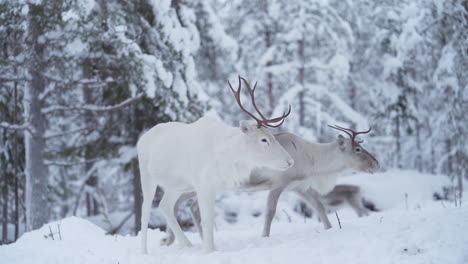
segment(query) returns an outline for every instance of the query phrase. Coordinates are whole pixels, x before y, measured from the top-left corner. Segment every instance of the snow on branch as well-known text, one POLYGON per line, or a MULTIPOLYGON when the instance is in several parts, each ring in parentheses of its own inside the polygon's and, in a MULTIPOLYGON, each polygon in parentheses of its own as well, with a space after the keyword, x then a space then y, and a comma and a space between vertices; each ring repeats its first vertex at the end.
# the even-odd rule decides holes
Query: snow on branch
POLYGON ((95 159, 76 161, 70 161, 72 162, 64 161, 45 160, 45 165, 52 166, 73 166, 82 165, 88 163, 92 163, 103 160, 103 159, 98 158, 100 159, 95 159))
POLYGON ((98 84, 102 83, 102 81, 97 79, 88 79, 70 80, 59 78, 55 76, 48 74, 43 74, 43 77, 52 82, 70 85, 77 85, 75 84, 88 85, 98 84))
POLYGON ((365 117, 356 111, 343 100, 336 94, 332 92, 328 91, 326 93, 336 107, 340 110, 343 115, 356 124, 357 124, 357 128, 365 129, 369 127, 369 125, 365 117))
POLYGON ((140 94, 136 96, 128 99, 118 104, 109 106, 86 105, 78 106, 69 106, 57 105, 48 107, 42 110, 42 114, 47 114, 59 111, 83 111, 102 112, 106 112, 118 110, 131 104, 139 100, 145 95, 141 94, 140 94))
POLYGON ((15 124, 11 124, 6 122, 0 122, 0 128, 3 128, 9 130, 18 130, 23 131, 25 130, 33 134, 32 131, 31 126, 30 128, 29 124, 23 124, 19 125, 15 124))
POLYGON ((61 137, 76 133, 84 131, 90 129, 90 127, 88 126, 84 127, 82 127, 75 129, 70 130, 62 132, 56 133, 47 134, 45 135, 45 139, 50 139, 58 137, 61 137))

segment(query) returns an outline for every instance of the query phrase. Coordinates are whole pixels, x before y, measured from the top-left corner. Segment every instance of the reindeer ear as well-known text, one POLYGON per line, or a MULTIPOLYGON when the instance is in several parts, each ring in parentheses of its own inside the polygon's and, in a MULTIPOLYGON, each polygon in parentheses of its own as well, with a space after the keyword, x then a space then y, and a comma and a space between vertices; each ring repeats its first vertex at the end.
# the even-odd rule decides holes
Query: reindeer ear
POLYGON ((341 150, 344 151, 345 149, 345 139, 342 135, 338 135, 337 140, 337 142, 341 150))
POLYGON ((252 130, 252 126, 249 121, 245 120, 241 120, 240 123, 240 128, 243 133, 247 133, 252 130))

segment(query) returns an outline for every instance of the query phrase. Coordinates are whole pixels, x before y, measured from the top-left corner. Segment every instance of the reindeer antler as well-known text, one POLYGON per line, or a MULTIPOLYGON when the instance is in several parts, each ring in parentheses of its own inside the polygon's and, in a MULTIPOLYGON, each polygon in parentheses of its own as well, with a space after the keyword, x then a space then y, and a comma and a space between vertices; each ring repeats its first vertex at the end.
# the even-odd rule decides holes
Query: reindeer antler
POLYGON ((238 80, 239 84, 237 90, 234 89, 228 79, 228 83, 232 92, 233 92, 236 100, 239 106, 244 112, 257 121, 257 128, 264 127, 270 127, 275 128, 281 126, 283 123, 285 118, 290 114, 291 110, 291 106, 289 104, 289 108, 287 112, 284 112, 282 116, 270 119, 265 118, 263 114, 258 108, 256 104, 255 97, 254 93, 257 85, 257 81, 252 89, 249 83, 245 79, 238 75, 238 80), (242 85, 241 81, 243 81, 247 87, 251 100, 253 106, 256 111, 260 116, 260 118, 258 118, 253 114, 245 109, 242 105, 240 98, 241 87, 242 85), (280 122, 280 123, 276 125, 272 125, 272 124, 280 122))
POLYGON ((342 127, 335 125, 334 126, 328 125, 330 127, 334 129, 340 130, 340 131, 344 132, 351 138, 352 142, 359 143, 359 144, 363 142, 363 140, 359 141, 356 141, 355 139, 357 135, 362 134, 366 134, 370 132, 371 130, 371 128, 370 127, 367 131, 363 131, 357 132, 351 129, 342 127))

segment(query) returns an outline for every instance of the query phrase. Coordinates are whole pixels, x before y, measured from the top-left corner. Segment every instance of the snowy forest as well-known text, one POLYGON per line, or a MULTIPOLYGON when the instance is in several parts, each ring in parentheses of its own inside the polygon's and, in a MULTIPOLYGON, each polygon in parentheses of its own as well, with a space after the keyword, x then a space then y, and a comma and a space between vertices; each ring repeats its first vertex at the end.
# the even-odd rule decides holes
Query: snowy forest
MULTIPOLYGON (((172 121, 191 123, 203 116, 213 116, 232 126, 248 118, 238 107, 227 82, 236 83, 239 75, 253 83, 257 82, 256 100, 267 116, 279 116, 291 104, 291 113, 280 128, 270 130, 275 133, 287 131, 313 142, 333 142, 340 132, 327 127, 334 124, 362 131, 373 128, 361 144, 379 160, 380 172, 374 176, 357 174, 355 184, 379 186, 369 191, 385 196, 386 189, 430 187, 425 195, 442 210, 454 206, 457 211, 432 218, 456 221, 468 217, 464 187, 468 181, 468 66, 468 0, 314 0, 295 1, 277 0, 132 0, 0 0, 0 244, 14 243, 26 232, 39 229, 48 223, 76 217, 87 219, 109 233, 136 236, 140 230, 142 197, 136 144, 141 135, 156 124, 172 121)), ((220 193, 217 201, 217 239, 231 245, 220 230, 226 225, 250 227, 245 217, 255 219, 263 213, 266 194, 220 193), (250 205, 259 209, 244 211, 250 205)), ((277 214, 284 230, 299 221, 289 232, 301 233, 303 221, 325 234, 308 205, 291 194, 281 200, 277 214)), ((163 192, 158 188, 149 229, 165 231, 165 222, 156 209, 163 192)), ((179 214, 179 221, 187 232, 194 231, 187 204, 179 214)), ((397 199, 407 210, 414 196, 404 190, 397 199)), ((17 264, 6 244, 0 254, 17 264)), ((363 195, 371 206, 385 209, 379 201, 363 195)), ((409 247, 410 254, 424 254, 430 250, 409 247)), ((459 235, 465 246, 468 242, 466 227, 459 235)), ((461 263, 468 260, 466 254, 459 259, 442 263, 461 263)), ((43 229, 53 236, 56 224, 43 229)), ((261 229, 262 220, 257 220, 255 238, 261 229)), ((239 240, 233 231, 225 236, 239 240)), ((155 237, 152 244, 152 248, 160 247, 155 237)), ((136 252, 140 243, 132 240, 136 252)), ((132 259, 124 259, 119 263, 132 263, 132 259)), ((314 231, 306 238, 313 241, 314 231)))

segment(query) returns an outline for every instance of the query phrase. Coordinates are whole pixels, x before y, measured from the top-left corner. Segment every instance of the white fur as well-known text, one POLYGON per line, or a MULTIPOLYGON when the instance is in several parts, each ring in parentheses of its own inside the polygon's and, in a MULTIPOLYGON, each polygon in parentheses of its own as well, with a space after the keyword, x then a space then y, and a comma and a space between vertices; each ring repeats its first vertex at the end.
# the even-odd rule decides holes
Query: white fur
POLYGON ((265 216, 265 222, 262 236, 269 236, 272 222, 276 209, 278 199, 283 190, 290 190, 295 192, 301 196, 306 202, 316 210, 320 218, 324 221, 324 225, 326 229, 331 227, 322 203, 318 200, 320 196, 329 193, 335 187, 337 178, 339 175, 348 171, 367 171, 372 172, 378 169, 378 161, 358 144, 353 142, 349 139, 339 136, 336 142, 322 144, 309 142, 289 133, 283 133, 275 136, 279 143, 288 151, 295 161, 295 164, 289 169, 285 171, 263 170, 262 169, 254 170, 251 176, 250 186, 258 190, 263 186, 270 189, 265 216))
MULTIPOLYGON (((331 228, 331 225, 328 219, 323 205, 320 200, 320 196, 328 193, 333 190, 336 184, 337 176, 348 171, 365 171, 372 172, 378 169, 378 161, 369 153, 360 146, 341 136, 334 142, 328 143, 315 143, 307 141, 291 133, 281 133, 274 136, 282 147, 284 147, 294 160, 294 165, 285 171, 281 171, 265 168, 255 168, 250 175, 249 181, 239 187, 238 190, 251 192, 253 191, 270 190, 265 217, 265 222, 263 236, 269 236, 271 223, 275 213, 278 199, 282 191, 286 190, 295 192, 299 195, 316 210, 319 216, 322 220, 326 229, 331 228), (363 150, 358 154, 353 151, 355 147, 359 147, 363 150)), ((341 186, 340 192, 353 193, 354 198, 350 198, 350 204, 360 215, 365 213, 360 204, 359 194, 359 190, 352 191, 354 187, 345 187, 341 186)), ((169 231, 169 237, 165 239, 161 242, 168 245, 172 243, 173 239, 173 235, 169 231)), ((190 199, 195 195, 189 193, 183 199, 190 199)), ((344 195, 341 193, 335 193, 335 199, 337 195, 344 195)), ((344 197, 338 197, 344 201, 344 197)))
POLYGON ((338 176, 348 171, 357 171, 358 164, 353 160, 348 158, 349 154, 341 152, 338 142, 326 143, 315 143, 307 141, 291 133, 282 133, 275 136, 279 143, 288 151, 295 161, 295 165, 285 171, 278 171, 266 169, 254 169, 253 177, 269 178, 273 186, 287 184, 287 190, 304 190, 311 188, 323 195, 331 191, 334 187, 338 176))
POLYGON ((245 121, 241 121, 240 128, 231 127, 215 119, 208 117, 204 117, 191 124, 186 124, 174 122, 157 125, 145 133, 139 140, 137 145, 143 195, 142 218, 142 247, 143 253, 147 253, 147 226, 151 205, 157 185, 161 186, 166 191, 159 207, 165 215, 169 226, 173 229, 177 240, 183 245, 189 247, 190 243, 183 233, 173 214, 173 207, 180 194, 192 191, 196 191, 200 206, 205 247, 208 252, 214 250, 213 233, 213 209, 216 192, 224 189, 235 188, 247 181, 252 169, 260 166, 278 170, 287 170, 293 163, 292 158, 276 140, 274 136, 265 128, 257 128, 255 124, 245 121), (264 138, 268 142, 261 142, 264 138))

